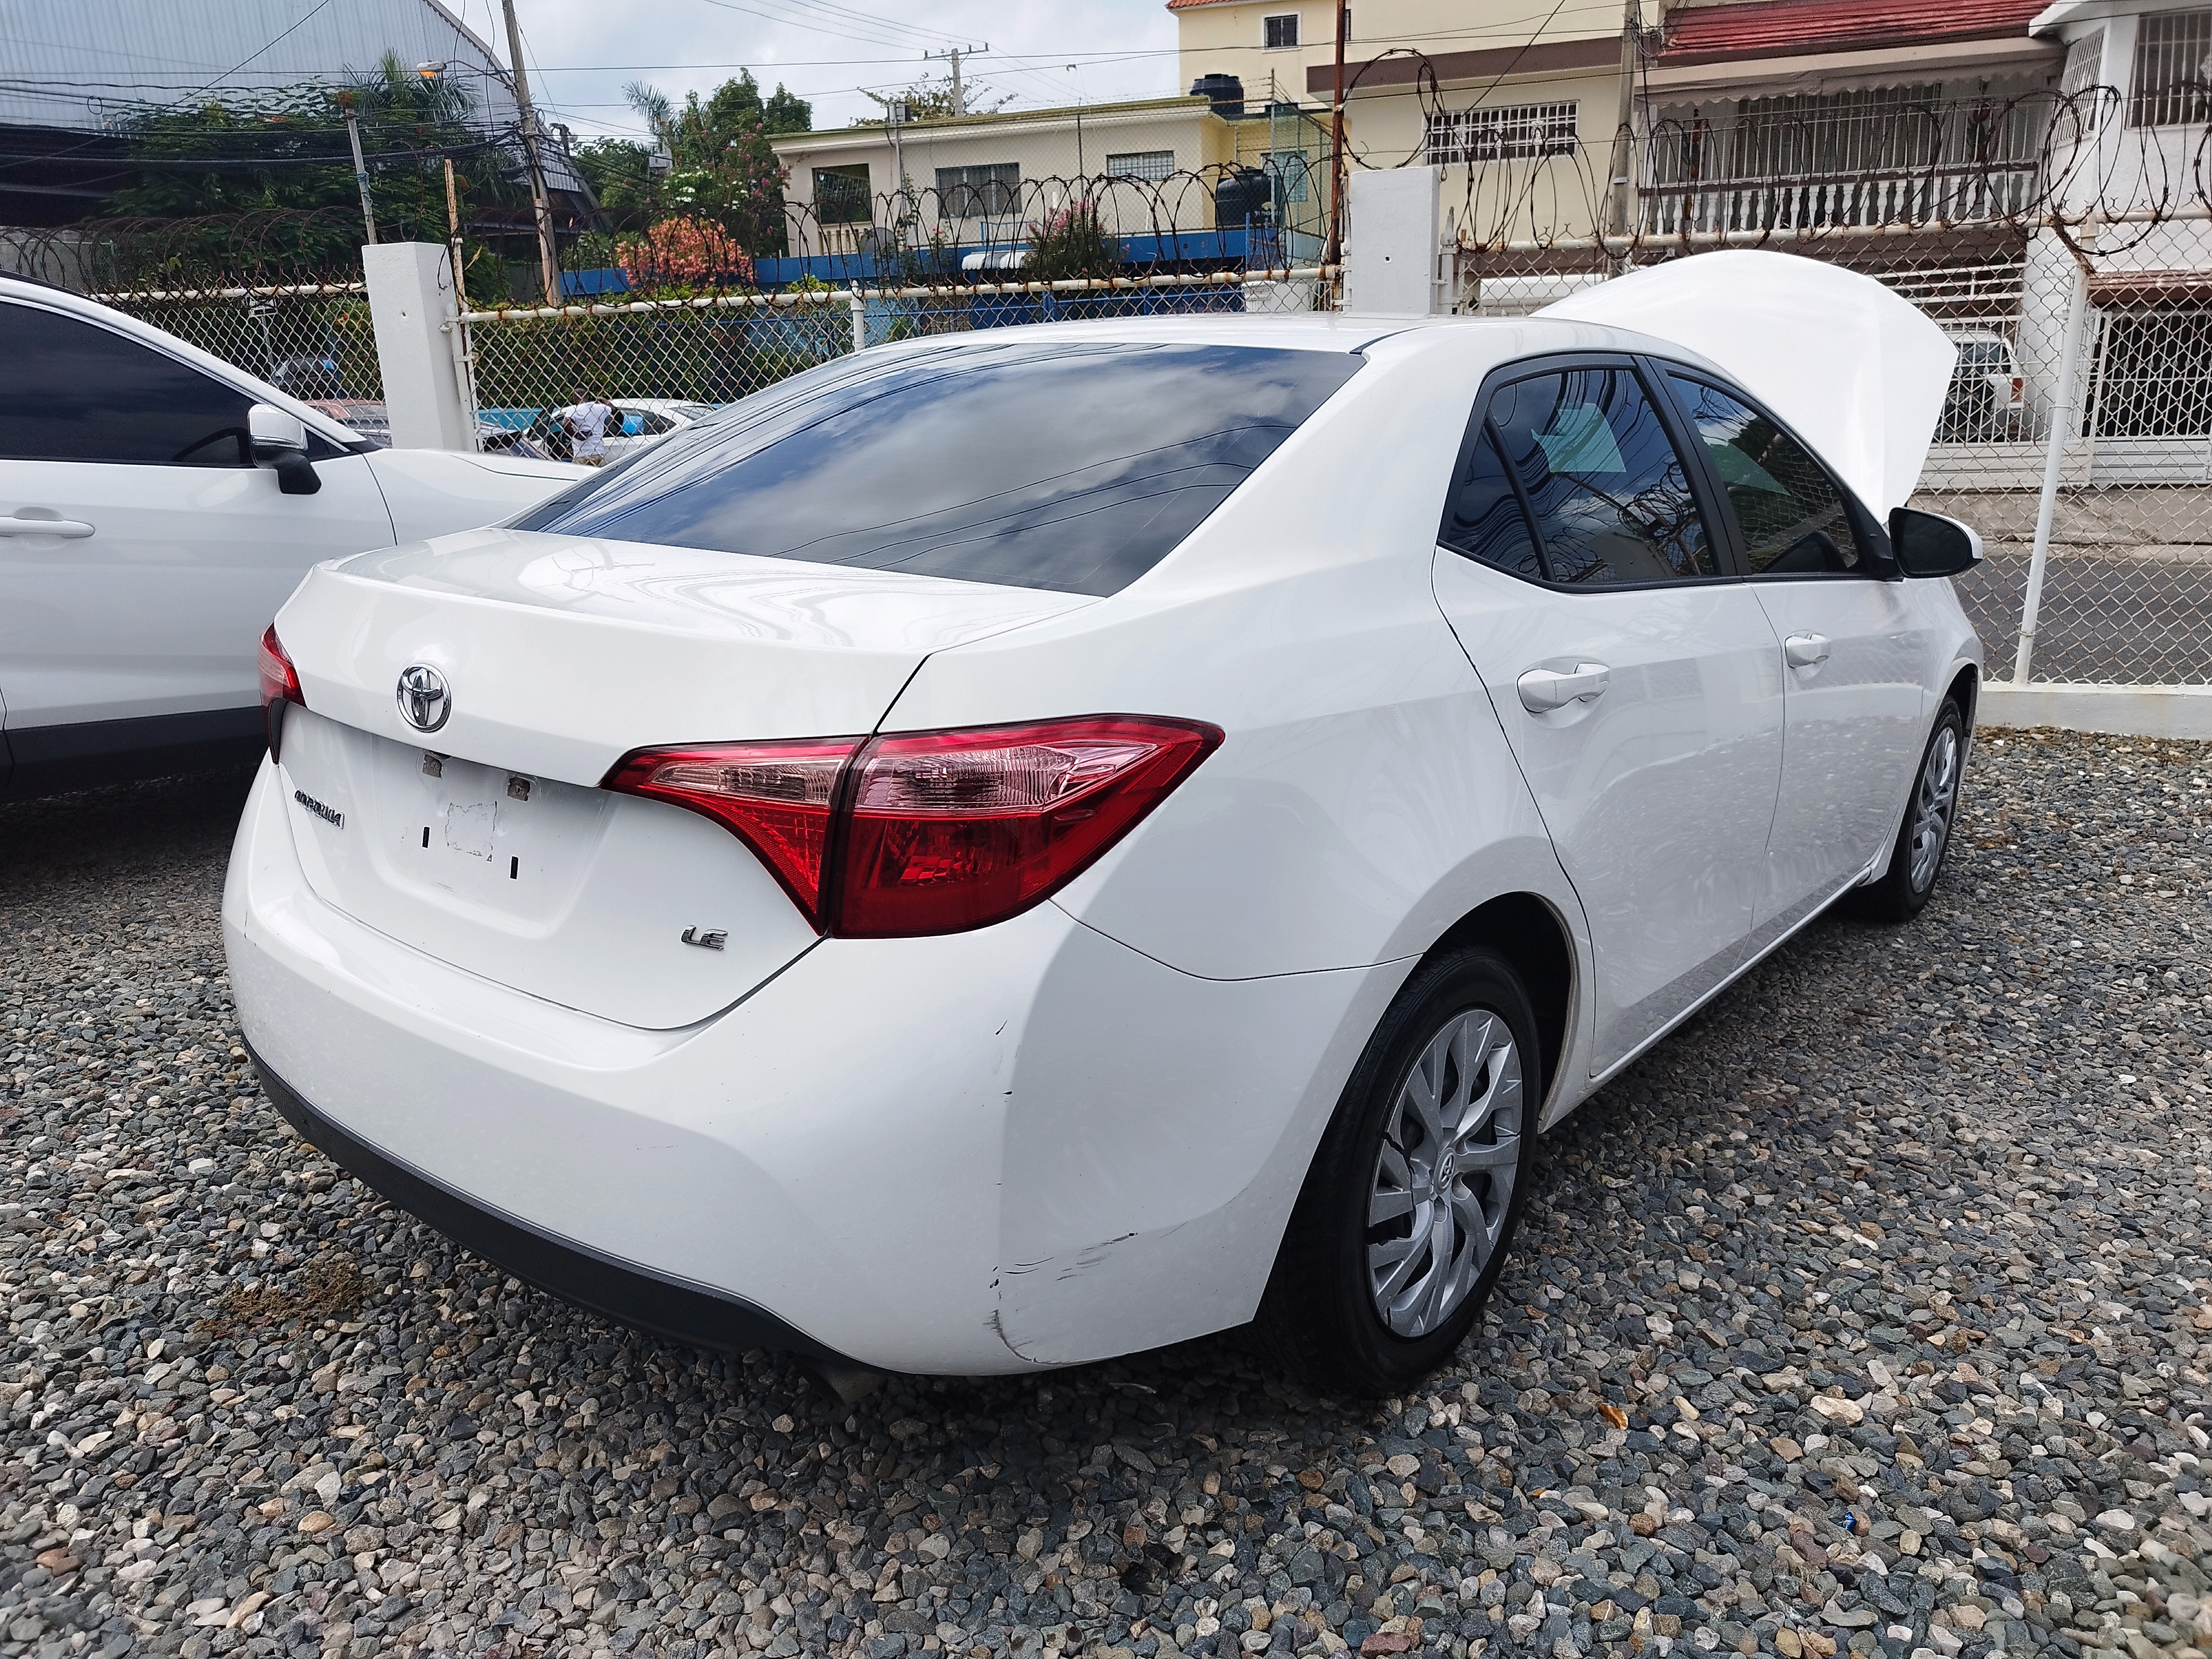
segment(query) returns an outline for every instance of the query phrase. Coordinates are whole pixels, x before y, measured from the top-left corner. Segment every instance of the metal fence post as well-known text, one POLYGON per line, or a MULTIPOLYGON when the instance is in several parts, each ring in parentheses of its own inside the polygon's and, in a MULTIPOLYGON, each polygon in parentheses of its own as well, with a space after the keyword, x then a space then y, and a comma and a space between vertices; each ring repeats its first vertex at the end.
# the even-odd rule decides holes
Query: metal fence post
POLYGON ((2023 685, 2028 682, 2066 444, 2075 424, 2081 349, 2087 314, 2087 270, 2076 260, 2063 337, 2059 379, 2052 409, 2028 575, 2012 683, 2023 685))
POLYGON ((848 300, 851 315, 852 349, 856 353, 866 348, 866 308, 861 289, 856 283, 849 290, 848 300))

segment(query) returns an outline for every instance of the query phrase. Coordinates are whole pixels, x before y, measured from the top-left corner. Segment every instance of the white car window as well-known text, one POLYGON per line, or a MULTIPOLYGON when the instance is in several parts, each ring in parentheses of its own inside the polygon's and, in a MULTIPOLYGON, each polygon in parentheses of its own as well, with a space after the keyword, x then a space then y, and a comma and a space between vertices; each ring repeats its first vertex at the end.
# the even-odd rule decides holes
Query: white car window
POLYGON ((1668 376, 1717 476, 1723 493, 1741 530, 1747 570, 1753 575, 1796 576, 1860 574, 1866 562, 1855 538, 1842 490, 1814 457, 1768 416, 1714 386, 1684 376, 1668 376))
POLYGON ((0 458, 168 465, 251 467, 246 414, 252 401, 246 394, 144 345, 82 319, 33 307, 0 303, 0 362, 8 364, 9 398, 0 403, 0 458))
POLYGON ((1518 380, 1497 389, 1466 459, 1440 537, 1445 545, 1528 579, 1587 588, 1716 578, 1721 574, 1683 462, 1635 372, 1625 366, 1561 370, 1518 380))

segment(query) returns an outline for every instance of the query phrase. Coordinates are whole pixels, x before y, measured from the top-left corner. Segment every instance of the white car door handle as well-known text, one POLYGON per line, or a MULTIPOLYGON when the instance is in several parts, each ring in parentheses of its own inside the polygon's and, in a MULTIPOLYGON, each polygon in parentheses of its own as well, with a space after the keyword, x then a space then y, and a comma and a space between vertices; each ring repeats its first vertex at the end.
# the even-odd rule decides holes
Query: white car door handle
POLYGON ((1549 712, 1576 701, 1591 702, 1603 694, 1609 684, 1609 667, 1603 664, 1583 662, 1571 672, 1534 668, 1523 673, 1516 683, 1522 704, 1532 713, 1549 712))
POLYGON ((1816 634, 1799 634, 1789 636, 1784 641, 1785 659, 1790 666, 1799 668, 1814 667, 1825 663, 1830 654, 1831 642, 1827 637, 1816 634))
POLYGON ((70 538, 88 538, 95 533, 95 526, 88 522, 61 519, 0 515, 0 536, 44 535, 70 538))

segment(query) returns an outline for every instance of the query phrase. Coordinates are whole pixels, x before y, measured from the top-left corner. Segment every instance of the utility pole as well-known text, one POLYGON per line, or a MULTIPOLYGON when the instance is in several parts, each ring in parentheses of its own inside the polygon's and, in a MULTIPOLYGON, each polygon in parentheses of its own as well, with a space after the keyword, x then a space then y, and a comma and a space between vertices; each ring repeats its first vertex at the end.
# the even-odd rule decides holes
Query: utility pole
POLYGON ((373 245, 378 241, 370 185, 359 128, 357 111, 351 95, 345 95, 342 106, 343 116, 349 136, 363 216, 366 243, 373 245))
POLYGON ((1634 160, 1633 99, 1636 74, 1641 62, 1641 0, 1625 0, 1619 82, 1618 118, 1611 167, 1611 234, 1620 238, 1630 234, 1632 170, 1634 160))
POLYGON ((944 60, 950 64, 951 114, 963 117, 968 112, 962 70, 962 57, 990 51, 987 41, 982 46, 966 46, 950 49, 942 52, 925 52, 924 61, 944 60))
POLYGON ((460 220, 458 210, 456 180, 452 158, 448 155, 443 158, 443 173, 449 223, 449 246, 455 296, 459 309, 467 311, 468 304, 465 284, 465 269, 460 220))
POLYGON ((1328 233, 1321 263, 1325 266, 1340 264, 1345 179, 1344 156, 1345 111, 1345 64, 1348 21, 1347 0, 1339 0, 1335 9, 1334 76, 1332 109, 1331 189, 1328 233))
POLYGON ((535 113, 528 94, 521 40, 513 0, 501 0, 509 45, 513 84, 518 107, 526 166, 531 182, 541 260, 541 270, 546 304, 558 307, 562 300, 558 259, 541 156, 541 141, 535 113))

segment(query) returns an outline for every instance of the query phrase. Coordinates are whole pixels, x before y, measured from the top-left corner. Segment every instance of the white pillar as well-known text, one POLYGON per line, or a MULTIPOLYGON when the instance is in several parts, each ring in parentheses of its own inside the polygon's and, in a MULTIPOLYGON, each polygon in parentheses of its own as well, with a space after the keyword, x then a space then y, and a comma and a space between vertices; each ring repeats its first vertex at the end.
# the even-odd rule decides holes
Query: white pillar
POLYGON ((2034 430, 2046 432, 2061 396, 2069 307, 2080 285, 2079 263, 2056 231, 2045 226, 2031 233, 2026 252, 2016 356, 2026 381, 2026 401, 2034 430))
POLYGON ((1445 309, 1439 302, 1440 167, 1429 165, 1375 170, 1354 170, 1350 179, 1345 255, 1346 310, 1372 314, 1426 316, 1445 309))
POLYGON ((459 327, 453 288, 447 271, 448 252, 438 244, 397 243, 363 246, 364 270, 392 441, 395 448, 475 449, 473 415, 463 406, 454 367, 455 333, 459 327))

